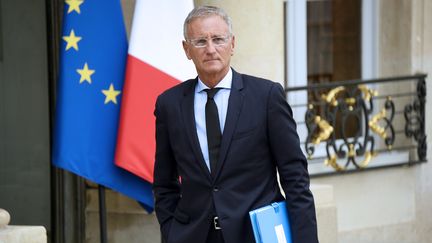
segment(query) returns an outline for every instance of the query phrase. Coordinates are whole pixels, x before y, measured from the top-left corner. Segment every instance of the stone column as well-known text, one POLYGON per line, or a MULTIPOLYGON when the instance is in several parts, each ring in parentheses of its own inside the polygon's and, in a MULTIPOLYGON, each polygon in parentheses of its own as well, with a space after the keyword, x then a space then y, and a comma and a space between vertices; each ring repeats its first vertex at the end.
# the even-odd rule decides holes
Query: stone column
POLYGON ((432 212, 430 209, 432 201, 432 165, 431 161, 432 149, 432 123, 430 122, 432 118, 432 15, 430 14, 432 10, 432 1, 428 0, 415 0, 414 3, 413 29, 414 29, 412 36, 413 40, 413 51, 412 55, 413 61, 413 71, 416 72, 418 71, 429 74, 426 80, 427 97, 426 98, 426 129, 428 150, 427 155, 429 161, 416 168, 416 190, 415 194, 416 208, 416 213, 415 228, 418 235, 417 242, 422 243, 430 242, 432 237, 432 212))

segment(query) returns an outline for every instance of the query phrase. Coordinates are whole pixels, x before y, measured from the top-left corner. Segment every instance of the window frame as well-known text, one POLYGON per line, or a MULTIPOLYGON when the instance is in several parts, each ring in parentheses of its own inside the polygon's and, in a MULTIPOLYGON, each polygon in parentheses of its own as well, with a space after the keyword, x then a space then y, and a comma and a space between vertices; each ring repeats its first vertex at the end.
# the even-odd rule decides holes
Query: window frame
MULTIPOLYGON (((286 0, 284 7, 285 16, 286 64, 286 88, 299 87, 308 85, 307 72, 307 2, 312 0, 286 0)), ((379 40, 380 0, 362 0, 361 21, 361 79, 367 79, 376 78, 379 73, 379 40)), ((307 137, 307 129, 304 120, 304 116, 306 112, 308 100, 307 91, 299 91, 287 93, 287 100, 293 110, 293 116, 297 123, 297 131, 300 138, 300 142, 305 142, 301 139, 307 137)), ((374 163, 370 167, 404 163, 408 158, 408 153, 392 152, 391 153, 381 154, 374 158, 374 163)), ((310 174, 321 174, 331 172, 333 169, 320 163, 310 163, 309 168, 310 174)), ((325 144, 323 143, 315 147, 314 157, 322 157, 326 156, 325 144)), ((305 154, 304 146, 300 146, 305 154)), ((370 88, 374 88, 372 84, 370 88)), ((353 170, 356 168, 348 168, 353 170)))

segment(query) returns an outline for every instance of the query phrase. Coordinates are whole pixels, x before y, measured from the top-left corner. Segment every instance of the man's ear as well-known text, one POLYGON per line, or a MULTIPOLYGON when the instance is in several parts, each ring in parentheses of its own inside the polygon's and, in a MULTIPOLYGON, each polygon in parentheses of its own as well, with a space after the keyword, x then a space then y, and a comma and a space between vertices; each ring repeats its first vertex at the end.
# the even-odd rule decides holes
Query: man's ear
POLYGON ((235 40, 235 36, 233 34, 231 42, 231 56, 234 55, 235 40))
POLYGON ((189 60, 191 60, 191 57, 189 52, 189 48, 190 48, 184 39, 182 42, 183 48, 188 59, 189 60))

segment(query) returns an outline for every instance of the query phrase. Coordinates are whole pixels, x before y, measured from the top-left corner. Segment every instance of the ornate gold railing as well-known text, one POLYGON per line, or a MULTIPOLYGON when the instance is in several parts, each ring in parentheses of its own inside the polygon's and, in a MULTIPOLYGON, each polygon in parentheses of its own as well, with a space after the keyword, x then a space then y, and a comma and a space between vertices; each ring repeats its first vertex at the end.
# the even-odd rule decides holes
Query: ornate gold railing
MULTIPOLYGON (((308 157, 309 163, 321 163, 334 169, 330 173, 364 169, 374 162, 374 158, 380 154, 396 151, 405 151, 410 156, 405 162, 409 164, 426 161, 426 153, 427 149, 425 127, 425 113, 426 91, 425 74, 369 80, 356 80, 337 82, 330 82, 286 89, 288 97, 292 92, 307 91, 308 95, 308 103, 291 105, 296 113, 296 108, 307 107, 302 109, 304 113, 304 121, 297 121, 299 126, 306 126, 307 134, 300 134, 303 148, 308 157), (325 148, 324 154, 316 155, 316 147, 325 148)), ((386 163, 380 165, 386 167, 386 163)))

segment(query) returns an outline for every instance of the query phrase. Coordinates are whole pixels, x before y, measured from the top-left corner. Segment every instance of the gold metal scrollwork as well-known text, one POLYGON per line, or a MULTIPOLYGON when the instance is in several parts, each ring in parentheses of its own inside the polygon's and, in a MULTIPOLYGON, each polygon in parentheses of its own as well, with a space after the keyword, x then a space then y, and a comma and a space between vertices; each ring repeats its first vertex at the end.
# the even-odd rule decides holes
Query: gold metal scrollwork
POLYGON ((338 101, 336 99, 337 94, 338 94, 346 89, 342 85, 331 90, 326 94, 322 94, 321 96, 324 101, 325 99, 325 101, 333 106, 338 106, 338 101))
POLYGON ((370 152, 371 151, 367 151, 365 154, 364 159, 360 164, 359 166, 362 168, 363 168, 367 167, 373 156, 375 156, 375 154, 370 152))
MULTIPOLYGON (((368 151, 367 151, 364 156, 364 157, 363 161, 359 163, 359 167, 363 168, 367 167, 367 166, 374 155, 372 152, 368 151)), ((353 143, 349 145, 349 150, 348 155, 350 158, 354 158, 357 155, 355 151, 353 143)))
POLYGON ((320 116, 316 116, 314 120, 315 124, 317 124, 319 128, 319 133, 312 141, 313 144, 319 144, 320 142, 328 139, 332 133, 334 129, 326 120, 321 118, 320 116))
POLYGON ((354 145, 353 144, 349 144, 349 148, 348 157, 353 158, 356 156, 356 153, 354 149, 354 145))
POLYGON ((337 163, 337 160, 335 155, 333 155, 329 158, 331 159, 326 159, 324 162, 324 163, 326 166, 330 166, 334 168, 337 171, 341 171, 345 170, 345 168, 341 166, 337 163))
MULTIPOLYGON (((326 166, 330 166, 335 169, 335 170, 340 172, 345 170, 345 167, 340 166, 337 162, 337 158, 336 155, 331 155, 330 158, 325 160, 324 163, 326 166)), ((376 154, 371 152, 372 151, 367 151, 364 156, 364 159, 357 165, 361 168, 366 168, 369 164, 371 160, 376 154)), ((348 157, 352 159, 356 156, 356 154, 353 143, 349 145, 348 157)))
MULTIPOLYGON (((340 86, 330 90, 327 94, 322 94, 321 97, 322 99, 333 106, 338 106, 338 102, 336 98, 337 95, 341 92, 345 90, 345 86, 340 86)), ((368 101, 370 100, 372 96, 376 96, 378 95, 378 91, 370 89, 365 85, 357 85, 358 89, 362 92, 365 100, 368 101)), ((355 98, 351 97, 345 99, 345 101, 349 106, 353 106, 356 102, 355 98)))
POLYGON ((376 96, 378 95, 378 91, 367 88, 367 86, 365 85, 358 85, 358 89, 361 90, 364 95, 364 99, 367 101, 369 101, 370 100, 372 96, 376 96))
POLYGON ((379 121, 386 117, 386 110, 384 107, 379 113, 375 114, 369 122, 369 126, 373 132, 374 132, 379 135, 382 139, 386 139, 387 135, 385 129, 378 124, 379 121))
MULTIPOLYGON (((378 95, 378 91, 370 89, 365 85, 358 85, 357 88, 361 93, 352 94, 357 97, 344 97, 344 101, 350 111, 353 111, 358 99, 363 98, 363 100, 369 102, 373 97, 378 95), (359 97, 357 95, 363 96, 359 97)), ((312 144, 317 144, 328 139, 334 131, 334 128, 326 120, 319 116, 316 115, 313 122, 319 127, 318 133, 312 140, 312 144)), ((349 144, 348 149, 347 158, 353 162, 358 168, 364 168, 368 166, 371 160, 376 154, 370 151, 366 151, 363 155, 363 160, 359 163, 355 163, 355 158, 358 156, 354 144, 349 144)), ((385 129, 378 124, 380 120, 384 119, 387 116, 385 108, 380 113, 376 114, 369 122, 368 124, 371 130, 376 133, 384 139, 387 137, 385 129)), ((323 94, 321 94, 321 98, 329 105, 335 107, 339 106, 337 98, 340 93, 347 90, 345 86, 338 86, 323 94)), ((338 164, 336 154, 329 154, 327 159, 323 162, 326 166, 330 166, 337 171, 343 171, 347 168, 338 164)), ((310 104, 309 109, 314 108, 310 104)))

